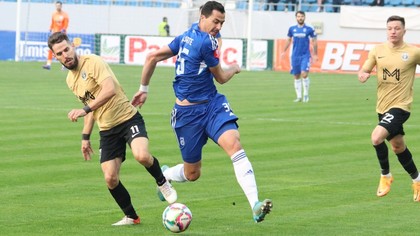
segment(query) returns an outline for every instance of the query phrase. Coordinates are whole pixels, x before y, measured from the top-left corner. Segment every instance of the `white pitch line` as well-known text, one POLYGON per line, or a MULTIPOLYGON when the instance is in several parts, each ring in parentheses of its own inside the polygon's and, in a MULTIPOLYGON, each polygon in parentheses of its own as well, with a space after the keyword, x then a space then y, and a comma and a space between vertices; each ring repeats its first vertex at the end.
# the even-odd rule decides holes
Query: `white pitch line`
MULTIPOLYGON (((276 122, 291 123, 303 123, 322 124, 337 125, 356 126, 376 126, 377 123, 373 123, 351 122, 331 121, 323 122, 318 121, 302 120, 297 120, 293 119, 293 120, 288 119, 270 118, 258 118, 255 120, 268 121, 276 122)), ((420 125, 404 124, 404 127, 420 127, 420 125)))

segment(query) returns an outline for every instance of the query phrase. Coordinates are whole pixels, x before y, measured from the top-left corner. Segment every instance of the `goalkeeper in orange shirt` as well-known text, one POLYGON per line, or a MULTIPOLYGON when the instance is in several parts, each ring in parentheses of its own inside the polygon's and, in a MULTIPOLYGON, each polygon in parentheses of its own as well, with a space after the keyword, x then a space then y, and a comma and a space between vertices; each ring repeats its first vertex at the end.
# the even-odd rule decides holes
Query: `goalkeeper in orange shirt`
MULTIPOLYGON (((50 34, 57 32, 67 33, 67 30, 69 22, 69 18, 67 13, 62 10, 62 2, 60 1, 55 2, 56 10, 52 15, 52 18, 50 26, 50 34)), ((53 56, 53 54, 51 50, 49 50, 48 53, 47 63, 42 67, 45 69, 50 70, 53 56)))

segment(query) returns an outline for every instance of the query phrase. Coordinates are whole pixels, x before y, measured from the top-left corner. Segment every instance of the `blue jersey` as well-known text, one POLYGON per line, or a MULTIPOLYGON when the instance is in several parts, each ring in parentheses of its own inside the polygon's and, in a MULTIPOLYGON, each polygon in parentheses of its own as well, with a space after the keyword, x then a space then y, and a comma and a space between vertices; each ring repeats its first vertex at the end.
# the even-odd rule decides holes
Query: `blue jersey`
POLYGON ((293 38, 293 42, 292 57, 310 57, 310 38, 316 38, 317 36, 315 31, 313 27, 312 27, 305 24, 302 26, 296 25, 290 27, 287 36, 291 38, 293 38))
POLYGON ((176 97, 181 101, 185 99, 191 103, 211 100, 217 93, 216 87, 213 80, 213 76, 208 67, 216 67, 219 63, 218 44, 216 39, 208 33, 200 31, 198 24, 193 24, 192 27, 181 35, 177 37, 168 45, 174 55, 177 55, 177 59, 175 65, 175 79, 173 83, 173 87, 176 97))

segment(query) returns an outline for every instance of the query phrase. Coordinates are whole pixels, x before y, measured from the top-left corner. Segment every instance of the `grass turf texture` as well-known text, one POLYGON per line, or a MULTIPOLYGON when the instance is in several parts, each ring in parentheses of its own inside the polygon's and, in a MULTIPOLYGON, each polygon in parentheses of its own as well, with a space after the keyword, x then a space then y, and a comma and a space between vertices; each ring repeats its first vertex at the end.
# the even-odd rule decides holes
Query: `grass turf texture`
MULTIPOLYGON (((370 140, 370 133, 376 124, 375 103, 375 78, 362 85, 354 75, 311 74, 310 103, 292 103, 295 97, 292 78, 289 74, 269 71, 255 72, 243 71, 228 83, 218 87, 220 92, 226 94, 232 108, 238 116, 242 143, 253 165, 257 180, 260 198, 273 198, 274 209, 261 224, 254 223, 248 202, 236 181, 231 162, 224 152, 209 140, 204 150, 202 176, 196 183, 174 184, 178 192, 179 202, 186 204, 193 213, 193 222, 184 235, 416 235, 418 231, 418 216, 420 205, 412 201, 411 181, 390 150, 391 170, 395 178, 391 191, 384 199, 375 196, 379 175, 379 167, 370 140)), ((106 188, 98 161, 98 131, 96 127, 92 136, 92 144, 96 152, 91 162, 84 162, 80 150, 80 136, 83 122, 72 123, 66 118, 70 109, 83 107, 66 87, 65 74, 56 63, 51 71, 41 70, 42 63, 0 62, 0 104, 1 108, 0 119, 0 187, 0 231, 2 235, 171 235, 161 224, 161 215, 167 204, 157 200, 153 180, 142 166, 136 163, 129 150, 127 161, 122 165, 121 180, 131 194, 133 203, 142 219, 141 225, 130 227, 112 227, 123 215, 106 188)), ((150 140, 150 150, 163 164, 174 165, 181 160, 175 139, 169 123, 170 113, 174 100, 172 90, 173 68, 158 68, 151 83, 148 101, 141 111, 145 119, 150 140)), ((420 112, 419 101, 415 99, 412 116, 405 126, 407 143, 419 167, 420 112)), ((111 65, 130 100, 139 85, 141 67, 111 65)))

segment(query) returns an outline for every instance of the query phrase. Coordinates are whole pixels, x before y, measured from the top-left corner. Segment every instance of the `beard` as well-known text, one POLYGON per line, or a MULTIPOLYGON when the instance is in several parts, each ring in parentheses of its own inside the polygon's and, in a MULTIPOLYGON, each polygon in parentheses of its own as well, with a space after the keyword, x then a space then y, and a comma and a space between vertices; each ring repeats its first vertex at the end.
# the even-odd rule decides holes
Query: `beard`
POLYGON ((68 66, 67 67, 64 63, 63 66, 69 70, 73 70, 77 68, 78 66, 78 59, 77 55, 74 56, 74 60, 73 64, 72 64, 68 66))

